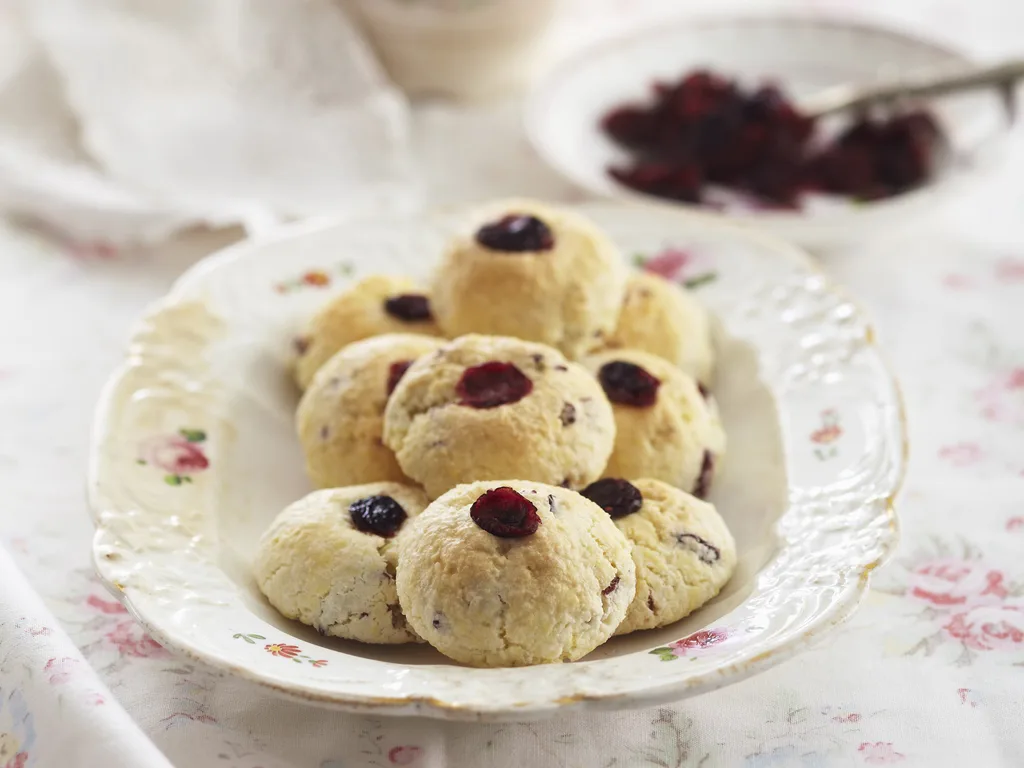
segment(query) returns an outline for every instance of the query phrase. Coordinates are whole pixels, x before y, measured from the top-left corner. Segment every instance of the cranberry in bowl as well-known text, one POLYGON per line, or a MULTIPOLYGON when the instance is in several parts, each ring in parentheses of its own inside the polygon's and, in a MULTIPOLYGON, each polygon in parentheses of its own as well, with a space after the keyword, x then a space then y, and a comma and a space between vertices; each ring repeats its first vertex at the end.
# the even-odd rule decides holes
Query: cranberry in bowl
POLYGON ((527 132, 533 145, 549 164, 579 186, 597 195, 739 218, 811 247, 835 245, 907 224, 980 176, 979 170, 995 157, 1008 123, 995 93, 973 92, 874 116, 867 124, 852 114, 813 123, 798 112, 800 98, 839 84, 873 82, 883 72, 949 71, 973 64, 967 56, 940 44, 883 28, 816 17, 765 15, 683 19, 596 46, 555 67, 531 94, 526 111, 527 132))

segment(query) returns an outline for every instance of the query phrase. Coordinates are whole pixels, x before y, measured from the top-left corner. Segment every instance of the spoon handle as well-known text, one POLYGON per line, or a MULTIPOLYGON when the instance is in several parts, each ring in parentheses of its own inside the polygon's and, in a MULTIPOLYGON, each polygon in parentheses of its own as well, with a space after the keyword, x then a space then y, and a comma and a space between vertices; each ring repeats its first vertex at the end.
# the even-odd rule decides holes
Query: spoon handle
POLYGON ((1013 96, 1013 87, 1024 75, 1024 60, 1010 60, 998 64, 972 68, 949 74, 930 73, 906 78, 899 81, 865 85, 841 85, 828 88, 800 101, 800 110, 808 116, 818 117, 844 110, 863 108, 906 98, 936 96, 993 86, 999 88, 1012 121, 1015 113, 1015 102, 1013 96))

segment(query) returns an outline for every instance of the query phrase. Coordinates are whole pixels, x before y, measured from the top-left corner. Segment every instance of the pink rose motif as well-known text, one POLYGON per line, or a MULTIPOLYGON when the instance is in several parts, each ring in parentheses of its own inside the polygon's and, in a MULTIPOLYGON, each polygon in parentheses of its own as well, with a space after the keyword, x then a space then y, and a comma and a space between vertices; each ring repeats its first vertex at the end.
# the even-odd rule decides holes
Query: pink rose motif
POLYGON ((1024 259, 1011 257, 1007 257, 999 261, 996 265, 996 277, 1000 282, 1024 281, 1024 259))
POLYGON ((18 752, 11 760, 7 762, 3 768, 25 768, 29 755, 25 752, 18 752))
POLYGON ((727 631, 723 629, 709 629, 699 631, 687 636, 668 645, 674 655, 684 657, 700 655, 713 647, 725 641, 728 637, 727 631))
POLYGON ((811 433, 810 440, 815 443, 821 445, 826 445, 833 442, 842 436, 843 430, 839 422, 839 415, 835 409, 828 409, 821 412, 822 426, 811 433))
POLYGON ((962 290, 972 288, 974 284, 971 278, 962 274, 950 273, 943 278, 943 282, 945 286, 953 290, 962 290))
POLYGON ((125 614, 127 611, 122 604, 114 600, 106 600, 91 594, 86 600, 86 604, 104 614, 125 614))
POLYGON ((887 764, 899 762, 905 760, 905 755, 894 750, 891 742, 864 742, 859 745, 858 752, 862 754, 865 763, 872 764, 887 764))
POLYGON ((1005 577, 1000 571, 988 569, 980 564, 964 560, 948 559, 938 559, 920 566, 911 573, 908 582, 908 595, 934 607, 946 608, 982 605, 997 603, 1004 599, 1008 593, 1003 583, 1005 577))
POLYGON ((681 249, 669 247, 654 255, 644 263, 644 270, 662 277, 668 280, 674 280, 682 277, 683 270, 692 260, 692 255, 681 249))
POLYGON ((858 713, 850 713, 846 715, 838 715, 833 717, 832 720, 838 723, 858 723, 863 717, 858 713))
POLYGON ((191 476, 209 468, 209 461, 201 445, 206 441, 206 434, 203 430, 184 428, 179 430, 178 434, 157 436, 145 441, 140 447, 138 463, 144 465, 151 465, 168 473, 164 479, 170 485, 176 486, 192 482, 191 476))
POLYGON ((982 448, 976 443, 972 442, 962 442, 955 444, 942 447, 939 452, 939 457, 958 467, 964 467, 972 465, 982 458, 983 452, 982 448))
POLYGON ((388 751, 388 759, 392 764, 406 766, 411 765, 418 760, 422 753, 422 748, 418 746, 408 745, 394 747, 388 751))
POLYGON ((57 658, 55 657, 48 660, 43 669, 49 676, 49 683, 52 685, 60 685, 69 681, 72 677, 75 669, 78 663, 77 659, 69 657, 57 658))
POLYGON ((1012 650, 1024 647, 1024 610, 1018 605, 1001 604, 1003 605, 978 606, 956 614, 943 626, 944 631, 952 638, 963 643, 968 648, 979 651, 1002 650, 1012 650))
POLYGON ((1009 519, 1006 524, 1006 530, 1011 532, 1024 528, 1024 517, 1020 516, 1016 516, 1009 519))
POLYGON ((149 636, 134 622, 130 620, 126 620, 117 623, 111 631, 104 636, 117 648, 120 655, 141 658, 159 657, 167 655, 167 651, 149 636))
POLYGON ((1000 375, 980 390, 976 391, 975 396, 983 417, 990 421, 1024 425, 1024 368, 1016 368, 1000 375))
POLYGON ((203 471, 208 468, 209 462, 202 449, 199 445, 192 443, 182 437, 176 436, 162 436, 150 439, 142 447, 142 458, 148 463, 168 472, 176 474, 191 474, 203 471))

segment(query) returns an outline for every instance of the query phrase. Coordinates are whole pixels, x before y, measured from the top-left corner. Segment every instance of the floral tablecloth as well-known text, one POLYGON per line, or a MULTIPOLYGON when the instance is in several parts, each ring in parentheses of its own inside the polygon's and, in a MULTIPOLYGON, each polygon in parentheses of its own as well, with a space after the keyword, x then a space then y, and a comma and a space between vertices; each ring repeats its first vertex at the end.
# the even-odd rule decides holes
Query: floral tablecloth
MULTIPOLYGON (((679 704, 644 711, 575 715, 535 724, 473 725, 342 715, 279 700, 244 683, 215 675, 165 651, 99 586, 89 561, 91 525, 82 492, 93 403, 106 376, 119 360, 129 325, 146 303, 160 296, 182 269, 239 233, 194 233, 158 248, 134 252, 52 240, 8 222, 0 225, 0 591, 0 768, 168 765, 196 768, 293 768, 539 766, 678 768, 682 766, 1024 765, 1024 246, 1022 154, 1016 149, 980 196, 955 202, 902 234, 822 255, 823 265, 873 312, 882 345, 903 384, 911 432, 911 469, 898 504, 904 539, 894 561, 875 574, 871 593, 854 619, 810 651, 755 678, 679 704)), ((513 192, 565 198, 572 193, 527 152, 513 105, 462 112, 432 105, 418 109, 415 140, 436 202, 513 192)), ((943 0, 876 1, 856 10, 919 25, 990 55, 1013 50, 1023 15, 1011 2, 967 5, 943 0)), ((663 10, 666 3, 601 0, 576 26, 588 34, 663 10)), ((842 427, 837 425, 817 435, 824 448, 842 427)))

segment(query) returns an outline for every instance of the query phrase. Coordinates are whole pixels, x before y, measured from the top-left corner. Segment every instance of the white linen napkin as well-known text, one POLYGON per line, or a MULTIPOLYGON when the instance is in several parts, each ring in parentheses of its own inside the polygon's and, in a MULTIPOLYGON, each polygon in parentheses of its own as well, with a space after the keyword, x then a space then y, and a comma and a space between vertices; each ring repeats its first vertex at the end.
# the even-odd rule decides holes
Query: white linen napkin
POLYGON ((20 572, 4 548, 0 547, 0 730, 0 766, 74 766, 78 768, 171 768, 171 764, 141 731, 102 682, 20 572))
POLYGON ((153 240, 190 223, 224 224, 389 207, 409 208, 417 202, 408 157, 406 100, 385 78, 371 52, 337 4, 328 0, 282 3, 271 0, 179 0, 173 4, 157 0, 21 0, 0 12, 0 207, 40 219, 75 236, 153 240))

